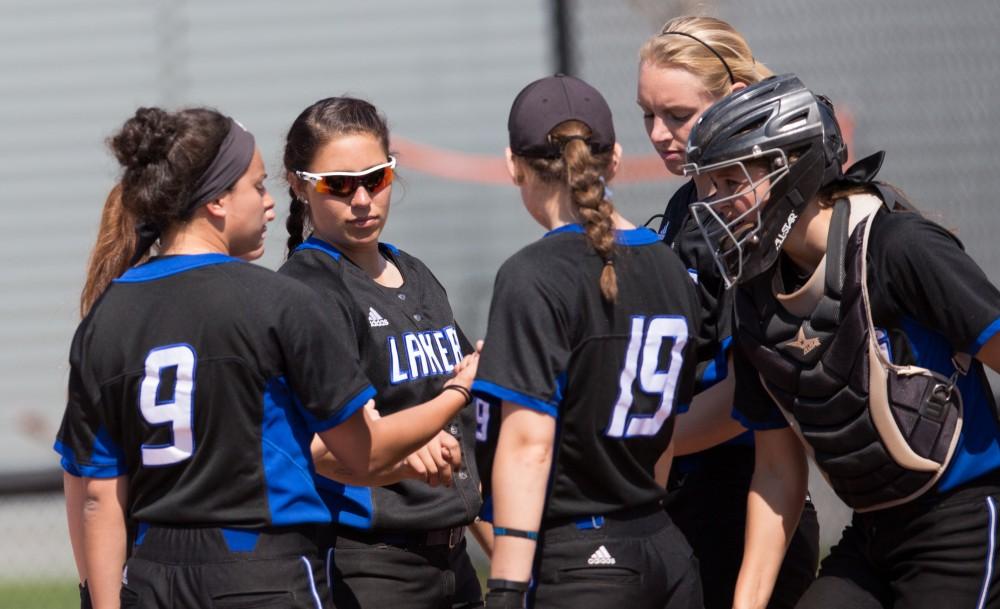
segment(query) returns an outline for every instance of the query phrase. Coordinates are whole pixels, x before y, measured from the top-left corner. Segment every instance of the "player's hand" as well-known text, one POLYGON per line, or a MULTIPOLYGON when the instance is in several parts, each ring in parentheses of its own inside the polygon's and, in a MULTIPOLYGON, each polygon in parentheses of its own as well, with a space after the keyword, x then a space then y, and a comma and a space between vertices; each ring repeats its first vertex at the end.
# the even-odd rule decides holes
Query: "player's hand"
POLYGON ((466 389, 470 389, 478 369, 479 357, 478 352, 465 356, 454 368, 454 377, 445 382, 445 386, 456 384, 460 385, 466 389))
POLYGON ((461 465, 461 450, 456 439, 445 431, 442 431, 426 445, 406 458, 403 465, 411 470, 414 478, 423 480, 433 488, 442 485, 450 487, 454 471, 461 465))
POLYGON ((481 353, 482 350, 484 346, 484 340, 480 339, 481 340, 477 340, 475 345, 475 349, 477 353, 481 353))

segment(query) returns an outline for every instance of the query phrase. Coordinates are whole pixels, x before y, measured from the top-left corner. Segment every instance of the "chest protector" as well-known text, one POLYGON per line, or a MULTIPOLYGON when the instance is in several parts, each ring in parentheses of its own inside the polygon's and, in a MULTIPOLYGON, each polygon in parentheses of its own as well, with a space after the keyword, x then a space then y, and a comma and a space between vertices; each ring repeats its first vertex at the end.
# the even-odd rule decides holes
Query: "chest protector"
POLYGON ((962 401, 954 380, 922 367, 893 365, 879 347, 868 298, 866 254, 871 225, 883 202, 875 196, 862 195, 836 202, 832 216, 826 257, 803 287, 791 294, 781 294, 778 269, 739 289, 736 301, 739 340, 746 355, 758 370, 763 384, 803 442, 835 492, 847 504, 860 513, 906 503, 931 489, 951 461, 962 427, 962 401))

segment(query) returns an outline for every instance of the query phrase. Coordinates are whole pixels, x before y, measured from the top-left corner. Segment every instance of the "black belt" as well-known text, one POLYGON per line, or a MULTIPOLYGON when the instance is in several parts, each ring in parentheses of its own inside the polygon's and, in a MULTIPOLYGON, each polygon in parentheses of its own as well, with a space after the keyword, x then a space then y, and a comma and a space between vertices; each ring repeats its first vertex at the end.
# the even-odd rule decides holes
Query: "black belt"
POLYGON ((458 545, 464 538, 465 530, 464 526, 422 531, 366 531, 345 527, 336 527, 335 534, 339 537, 366 544, 373 545, 380 543, 405 548, 445 546, 451 549, 458 545))

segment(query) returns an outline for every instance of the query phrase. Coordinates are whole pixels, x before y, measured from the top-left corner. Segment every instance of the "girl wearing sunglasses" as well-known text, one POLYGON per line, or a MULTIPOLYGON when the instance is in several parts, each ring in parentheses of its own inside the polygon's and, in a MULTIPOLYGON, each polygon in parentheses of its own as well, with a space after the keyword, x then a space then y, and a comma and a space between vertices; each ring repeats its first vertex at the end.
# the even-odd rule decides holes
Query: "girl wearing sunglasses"
MULTIPOLYGON (((422 261, 379 239, 388 218, 396 160, 391 156, 387 123, 372 104, 358 99, 342 97, 320 100, 303 111, 288 131, 284 160, 292 200, 287 224, 289 258, 279 272, 305 282, 322 296, 342 341, 362 363, 364 372, 376 390, 375 402, 379 415, 409 410, 444 393, 459 391, 469 400, 468 382, 448 381, 455 366, 474 350, 457 325, 444 289, 422 261)), ((465 549, 464 527, 474 521, 481 504, 478 476, 473 458, 476 416, 470 406, 449 422, 436 440, 408 459, 414 468, 436 472, 435 459, 443 442, 459 442, 466 458, 462 469, 452 474, 450 486, 434 488, 409 480, 377 488, 358 484, 346 466, 317 445, 317 485, 336 517, 327 539, 327 575, 337 608, 426 607, 473 607, 482 605, 479 583, 465 549)))
MULTIPOLYGON (((351 352, 343 347, 319 297, 298 282, 240 260, 260 255, 267 224, 274 218, 274 202, 264 186, 265 168, 253 136, 231 118, 206 108, 172 112, 142 107, 109 142, 124 172, 107 203, 82 302, 85 314, 71 345, 68 402, 55 447, 62 457, 71 540, 81 577, 88 585, 80 601, 98 608, 245 607, 329 607, 315 528, 332 517, 309 478, 312 434, 360 478, 372 482, 413 473, 398 463, 423 445, 466 404, 465 390, 452 391, 423 408, 376 420, 367 414, 374 392, 351 352), (108 239, 135 225, 136 239, 108 239), (158 243, 148 262, 135 266, 158 243)), ((476 368, 466 361, 456 382, 468 384, 476 368)), ((457 466, 457 451, 446 456, 457 466)))

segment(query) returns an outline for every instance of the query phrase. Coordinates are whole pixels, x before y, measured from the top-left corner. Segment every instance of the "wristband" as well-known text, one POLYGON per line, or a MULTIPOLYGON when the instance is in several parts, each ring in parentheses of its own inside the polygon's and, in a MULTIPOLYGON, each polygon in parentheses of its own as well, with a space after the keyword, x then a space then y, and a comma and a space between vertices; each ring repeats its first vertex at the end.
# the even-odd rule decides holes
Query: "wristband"
POLYGON ((538 533, 534 531, 530 531, 494 526, 494 536, 506 536, 517 537, 535 541, 538 539, 538 533))
POLYGON ((530 586, 530 582, 522 582, 503 579, 497 579, 489 578, 486 583, 489 590, 508 590, 520 592, 527 592, 530 586))
POLYGON ((443 390, 452 390, 457 391, 463 395, 465 401, 464 404, 467 405, 472 402, 472 394, 468 389, 463 386, 455 384, 444 386, 443 390))

